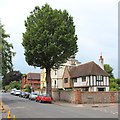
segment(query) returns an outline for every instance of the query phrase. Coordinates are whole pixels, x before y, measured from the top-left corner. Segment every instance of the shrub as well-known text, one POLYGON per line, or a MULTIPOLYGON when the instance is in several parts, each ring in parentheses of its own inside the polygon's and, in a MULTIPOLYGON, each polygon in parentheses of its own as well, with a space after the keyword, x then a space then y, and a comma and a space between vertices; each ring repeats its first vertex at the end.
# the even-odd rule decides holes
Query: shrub
POLYGON ((25 92, 29 92, 30 94, 31 90, 31 86, 30 85, 26 85, 24 89, 25 92))
POLYGON ((11 81, 9 85, 11 89, 16 88, 16 89, 20 89, 21 88, 21 84, 20 81, 12 81, 12 83, 11 81))

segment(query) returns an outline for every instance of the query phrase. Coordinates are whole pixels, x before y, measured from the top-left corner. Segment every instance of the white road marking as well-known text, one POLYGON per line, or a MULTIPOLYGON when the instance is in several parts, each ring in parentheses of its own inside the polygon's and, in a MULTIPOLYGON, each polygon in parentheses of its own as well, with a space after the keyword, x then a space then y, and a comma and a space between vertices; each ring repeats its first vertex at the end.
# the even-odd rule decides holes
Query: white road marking
POLYGON ((12 107, 9 109, 20 109, 25 107, 21 107, 17 106, 19 107, 12 107))

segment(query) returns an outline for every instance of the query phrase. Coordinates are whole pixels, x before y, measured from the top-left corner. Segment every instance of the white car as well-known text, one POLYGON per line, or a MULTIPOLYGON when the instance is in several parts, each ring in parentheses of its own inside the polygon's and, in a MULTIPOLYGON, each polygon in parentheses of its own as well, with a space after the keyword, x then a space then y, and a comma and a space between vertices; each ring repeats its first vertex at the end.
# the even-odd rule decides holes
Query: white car
POLYGON ((29 99, 31 100, 35 100, 38 95, 37 93, 33 92, 29 95, 29 99))
POLYGON ((17 89, 15 88, 11 90, 11 94, 14 94, 17 89))
POLYGON ((21 91, 22 90, 15 90, 14 95, 19 96, 21 91))

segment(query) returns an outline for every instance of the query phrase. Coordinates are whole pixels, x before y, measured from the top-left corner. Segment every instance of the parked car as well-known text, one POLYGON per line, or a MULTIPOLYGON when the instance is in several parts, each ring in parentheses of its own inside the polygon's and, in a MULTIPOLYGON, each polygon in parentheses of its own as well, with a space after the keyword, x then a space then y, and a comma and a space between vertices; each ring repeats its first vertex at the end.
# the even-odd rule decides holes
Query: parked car
POLYGON ((41 101, 41 97, 44 95, 41 94, 36 97, 36 102, 40 102, 41 101))
POLYGON ((38 95, 37 93, 33 92, 29 95, 29 99, 31 100, 35 100, 38 95))
POLYGON ((52 99, 49 94, 42 94, 40 102, 43 103, 41 102, 46 102, 51 103, 52 101, 52 99))
POLYGON ((14 95, 19 96, 21 91, 22 90, 15 90, 14 95))
POLYGON ((24 97, 25 98, 29 98, 30 93, 29 92, 25 92, 24 97))
POLYGON ((21 91, 19 95, 19 97, 24 97, 25 93, 26 92, 21 91))
POLYGON ((17 89, 15 88, 13 88, 10 93, 13 95, 17 89))

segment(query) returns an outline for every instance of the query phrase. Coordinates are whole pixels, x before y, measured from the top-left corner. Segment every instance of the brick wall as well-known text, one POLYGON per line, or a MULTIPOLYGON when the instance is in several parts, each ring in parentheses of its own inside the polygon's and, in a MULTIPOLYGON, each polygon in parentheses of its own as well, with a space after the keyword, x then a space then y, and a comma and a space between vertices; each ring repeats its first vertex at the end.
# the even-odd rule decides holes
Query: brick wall
MULTIPOLYGON (((81 92, 81 103, 114 103, 118 102, 118 92, 81 92)), ((80 96, 75 96, 78 97, 80 96)))
POLYGON ((83 104, 98 103, 115 103, 120 102, 120 94, 119 94, 120 92, 82 92, 79 90, 70 90, 68 91, 54 91, 53 94, 53 99, 57 101, 64 101, 73 103, 78 104, 83 104))
POLYGON ((52 96, 55 101, 63 101, 70 102, 74 103, 75 99, 75 96, 74 91, 69 90, 67 91, 55 91, 53 92, 53 96, 52 96))

